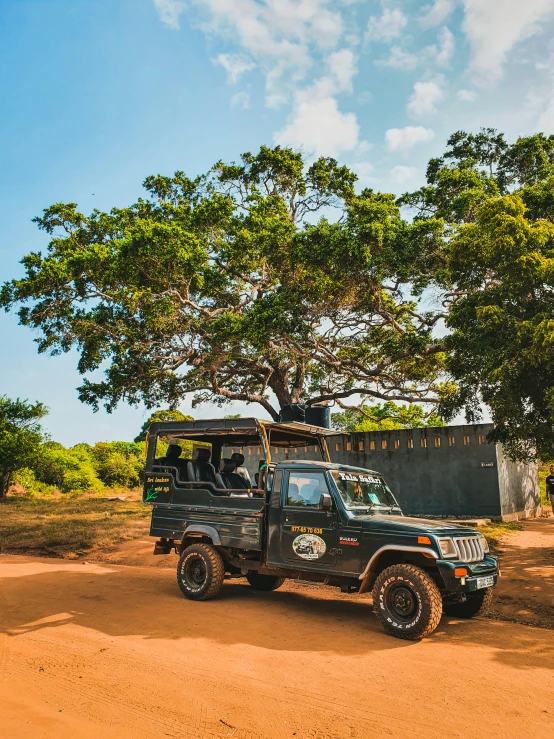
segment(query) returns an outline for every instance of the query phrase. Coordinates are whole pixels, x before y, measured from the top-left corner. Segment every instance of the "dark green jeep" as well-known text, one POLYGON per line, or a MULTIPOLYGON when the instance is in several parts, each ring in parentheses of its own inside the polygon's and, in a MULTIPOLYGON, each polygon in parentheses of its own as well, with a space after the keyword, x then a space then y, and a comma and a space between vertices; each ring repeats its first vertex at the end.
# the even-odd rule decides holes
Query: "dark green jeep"
POLYGON ((403 639, 417 639, 434 632, 443 613, 468 619, 488 610, 499 572, 496 559, 490 555, 485 537, 467 527, 403 516, 397 502, 379 472, 331 463, 325 438, 338 432, 297 422, 279 423, 243 418, 205 421, 153 423, 149 436, 143 501, 152 505, 151 535, 157 537, 154 554, 169 554, 174 549, 180 556, 177 572, 178 585, 187 599, 204 600, 217 595, 225 577, 244 577, 257 590, 272 591, 290 578, 339 586, 343 592, 372 592, 375 612, 387 633, 403 639), (189 458, 183 458, 183 450, 190 452, 189 458))

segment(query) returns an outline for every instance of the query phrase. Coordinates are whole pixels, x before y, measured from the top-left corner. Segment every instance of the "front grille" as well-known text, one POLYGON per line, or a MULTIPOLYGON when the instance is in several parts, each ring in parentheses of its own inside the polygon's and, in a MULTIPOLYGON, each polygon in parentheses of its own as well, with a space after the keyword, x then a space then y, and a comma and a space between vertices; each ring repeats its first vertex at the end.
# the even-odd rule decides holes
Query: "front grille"
POLYGON ((466 562, 476 562, 484 560, 484 552, 479 537, 473 536, 471 537, 455 537, 453 540, 458 556, 459 560, 466 562))

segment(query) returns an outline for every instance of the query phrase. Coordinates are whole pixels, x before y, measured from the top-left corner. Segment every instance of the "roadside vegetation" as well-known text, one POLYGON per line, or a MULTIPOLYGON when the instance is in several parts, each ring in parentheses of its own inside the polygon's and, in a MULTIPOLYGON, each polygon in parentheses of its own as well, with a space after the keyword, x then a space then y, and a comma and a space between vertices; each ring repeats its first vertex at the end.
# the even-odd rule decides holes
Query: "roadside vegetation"
POLYGON ((128 497, 124 500, 109 500, 117 491, 110 491, 111 496, 101 496, 88 493, 74 494, 54 494, 38 497, 15 495, 7 498, 1 503, 0 528, 0 552, 21 553, 68 557, 76 557, 96 549, 109 549, 126 540, 137 538, 148 533, 150 509, 141 502, 140 490, 124 491, 128 497))

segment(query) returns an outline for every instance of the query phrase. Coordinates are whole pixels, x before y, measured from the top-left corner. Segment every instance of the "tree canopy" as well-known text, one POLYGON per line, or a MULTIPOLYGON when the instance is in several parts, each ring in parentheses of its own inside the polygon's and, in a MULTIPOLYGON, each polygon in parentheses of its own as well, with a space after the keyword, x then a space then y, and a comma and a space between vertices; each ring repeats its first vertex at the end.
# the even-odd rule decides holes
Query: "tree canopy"
POLYGON ((171 408, 166 409, 160 409, 151 414, 144 422, 138 435, 134 440, 135 443, 144 442, 146 439, 150 425, 156 422, 173 421, 190 421, 194 420, 191 416, 183 414, 179 409, 171 408))
POLYGON ((482 401, 489 406, 495 427, 491 440, 502 441, 513 455, 550 454, 554 440, 554 317, 553 313, 554 137, 538 134, 509 143, 494 129, 484 129, 476 134, 458 131, 449 138, 444 155, 429 161, 425 186, 400 198, 368 189, 355 191, 356 174, 329 157, 307 164, 299 153, 278 147, 244 154, 238 163, 217 163, 204 175, 191 178, 179 171, 173 177, 155 176, 145 179, 146 197, 127 207, 83 215, 74 203, 52 205, 35 221, 51 237, 46 252, 24 257, 25 277, 4 284, 0 301, 7 309, 18 307, 20 322, 40 331, 39 351, 57 353, 77 348, 83 382, 79 390, 82 401, 111 410, 121 401, 174 407, 189 393, 195 405, 207 400, 223 405, 236 400, 259 404, 275 419, 280 408, 290 403, 335 401, 346 410, 364 403, 433 403, 445 419, 464 409, 469 420, 479 419, 482 401), (105 368, 104 380, 92 380, 89 373, 105 368))
POLYGON ((96 408, 101 403, 112 410, 119 401, 144 402, 149 407, 177 403, 189 392, 197 403, 207 399, 223 404, 235 400, 260 404, 275 419, 279 407, 294 402, 348 398, 360 392, 373 398, 411 401, 436 395, 444 358, 432 335, 435 316, 418 311, 412 289, 427 282, 422 265, 432 260, 439 229, 434 221, 405 222, 393 195, 354 191, 355 174, 332 159, 322 158, 306 167, 301 155, 287 149, 262 147, 257 155, 246 153, 238 164, 217 163, 207 174, 191 179, 179 171, 172 177, 148 177, 144 184, 149 197, 125 208, 83 216, 74 203, 54 205, 35 221, 51 238, 46 254, 32 253, 23 259, 26 277, 4 284, 1 301, 7 308, 20 304, 20 322, 40 330, 39 351, 57 354, 76 347, 80 353, 78 368, 85 377, 79 397, 96 408), (87 374, 107 365, 104 381, 89 380, 87 374))
POLYGON ((442 419, 434 411, 426 412, 422 406, 417 404, 405 405, 399 405, 390 400, 382 404, 370 404, 364 403, 355 408, 332 414, 333 427, 348 433, 388 430, 407 428, 421 428, 427 426, 437 427, 444 426, 442 419))
POLYGON ((414 208, 417 218, 444 219, 445 271, 437 277, 446 311, 446 324, 450 332, 443 341, 447 356, 446 368, 458 388, 443 404, 442 413, 449 418, 458 410, 465 409, 469 421, 480 419, 482 401, 489 407, 494 425, 491 440, 501 441, 512 455, 524 457, 538 452, 546 458, 551 457, 554 440, 554 136, 539 134, 519 139, 511 146, 495 130, 487 129, 476 135, 459 132, 450 137, 446 155, 429 163, 426 186, 402 199, 403 203, 414 208))

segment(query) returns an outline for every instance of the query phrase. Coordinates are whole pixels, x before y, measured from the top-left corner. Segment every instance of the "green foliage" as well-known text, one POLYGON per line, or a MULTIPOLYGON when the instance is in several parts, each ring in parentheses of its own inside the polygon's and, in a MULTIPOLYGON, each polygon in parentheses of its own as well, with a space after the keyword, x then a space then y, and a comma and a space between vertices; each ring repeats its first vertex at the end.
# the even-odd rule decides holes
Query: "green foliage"
MULTIPOLYGON (((21 323, 39 331, 39 351, 56 354, 76 348, 80 354, 78 368, 84 378, 79 397, 96 408, 102 402, 110 411, 121 401, 174 408, 189 393, 194 405, 208 400, 221 407, 234 400, 259 404, 275 419, 279 408, 290 403, 340 401, 359 394, 370 403, 435 404, 444 420, 464 409, 469 422, 479 420, 483 401, 489 406, 495 429, 488 440, 502 442, 512 457, 551 456, 554 438, 554 136, 540 133, 510 142, 490 127, 475 134, 459 130, 450 137, 444 155, 429 161, 426 186, 397 200, 390 194, 354 190, 356 175, 333 159, 321 158, 309 166, 298 152, 277 147, 244 154, 238 163, 217 163, 208 173, 191 179, 182 172, 145 179, 147 197, 127 207, 83 215, 74 203, 52 205, 35 222, 51 238, 45 253, 29 253, 23 260, 25 275, 2 286, 0 305, 17 309, 21 323), (88 374, 106 367, 104 381, 92 381, 88 374)), ((123 479, 132 465, 120 451, 105 479, 123 479)), ((401 423, 400 419, 370 418, 367 423, 401 423)))
POLYGON ((149 416, 148 419, 144 422, 138 435, 134 440, 136 443, 145 441, 150 426, 154 423, 168 421, 190 421, 195 420, 190 416, 186 415, 177 409, 172 408, 157 410, 149 416))
POLYGON ((40 403, 30 403, 26 400, 17 399, 13 401, 6 396, 0 396, 0 499, 6 495, 16 472, 30 466, 35 458, 45 436, 39 422, 48 412, 46 407, 40 403))
POLYGON ((90 450, 93 464, 99 479, 110 488, 119 486, 129 488, 138 486, 140 482, 139 476, 144 467, 144 443, 116 441, 112 442, 98 442, 90 450))
POLYGON ((550 466, 554 464, 554 460, 551 459, 551 461, 540 461, 538 473, 538 478, 541 500, 541 504, 544 506, 550 506, 551 504, 550 499, 546 492, 546 478, 550 473, 550 466))
POLYGON ((420 306, 420 293, 443 267, 441 219, 425 218, 405 222, 393 196, 367 190, 355 195, 355 174, 331 158, 320 158, 309 166, 291 149, 262 147, 257 154, 245 153, 238 164, 218 162, 207 174, 191 179, 182 172, 145 179, 147 197, 128 207, 82 215, 74 203, 59 203, 46 209, 36 222, 51 238, 46 253, 31 253, 24 258, 25 277, 4 284, 0 301, 6 308, 19 307, 20 322, 40 331, 39 351, 57 354, 75 348, 81 353, 77 368, 84 376, 79 398, 96 408, 101 402, 111 411, 120 401, 176 406, 185 394, 192 394, 194 405, 208 400, 222 406, 234 400, 260 404, 275 419, 280 406, 309 399, 313 402, 361 393, 379 400, 432 400, 445 361, 441 347, 432 336, 437 317, 420 306), (106 365, 105 381, 90 381, 88 374, 106 365))
POLYGON ((76 491, 99 491, 103 489, 103 484, 97 475, 92 454, 88 445, 80 444, 68 449, 56 442, 47 442, 41 448, 32 468, 36 477, 40 482, 53 487, 64 493, 76 491))
POLYGON ((415 208, 418 217, 443 219, 445 223, 445 270, 437 275, 437 285, 443 289, 446 324, 450 332, 443 341, 447 356, 446 368, 459 388, 442 399, 441 412, 447 419, 463 408, 469 421, 480 420, 482 401, 489 406, 494 426, 489 440, 502 442, 512 457, 550 456, 554 442, 554 136, 539 134, 522 138, 510 146, 495 130, 487 129, 476 135, 458 132, 448 140, 449 148, 443 157, 430 162, 427 175, 428 184, 416 193, 404 196, 402 202, 415 208))
POLYGON ((332 421, 335 428, 349 433, 358 432, 407 428, 416 428, 428 426, 445 426, 442 420, 435 412, 427 412, 419 405, 413 404, 405 406, 398 405, 391 401, 381 404, 363 404, 359 407, 348 409, 343 412, 332 414, 332 421))

